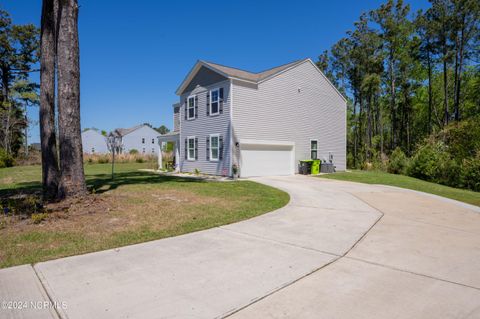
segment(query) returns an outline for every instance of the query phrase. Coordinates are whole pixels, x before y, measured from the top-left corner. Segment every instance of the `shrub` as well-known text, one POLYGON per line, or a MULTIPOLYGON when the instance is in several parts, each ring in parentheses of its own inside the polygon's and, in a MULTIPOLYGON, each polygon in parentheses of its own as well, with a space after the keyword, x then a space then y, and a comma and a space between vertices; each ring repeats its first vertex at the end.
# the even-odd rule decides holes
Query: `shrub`
POLYGON ((145 161, 145 159, 141 157, 139 157, 135 159, 135 162, 138 163, 144 163, 145 161))
POLYGON ((408 164, 408 159, 402 150, 398 147, 392 152, 392 153, 387 164, 387 170, 389 173, 398 174, 405 174, 407 170, 408 164))
POLYGON ((35 213, 31 215, 31 218, 34 224, 38 224, 47 219, 48 215, 47 213, 35 213))
POLYGON ((10 167, 14 165, 14 158, 5 151, 5 149, 1 148, 0 149, 0 168, 10 167))
POLYGON ((354 158, 352 153, 348 152, 347 155, 347 168, 350 169, 354 169, 356 168, 354 164, 354 158))
POLYGON ((102 156, 98 156, 97 161, 97 163, 101 164, 105 164, 110 162, 110 156, 108 155, 100 155, 102 156))
POLYGON ((466 158, 470 158, 475 157, 476 153, 480 150, 480 124, 480 117, 479 116, 457 122, 453 122, 435 136, 435 140, 444 141, 447 146, 447 150, 451 155, 454 158, 459 162, 466 158))
POLYGON ((439 159, 438 168, 438 174, 435 180, 435 182, 446 185, 454 187, 462 187, 463 181, 461 171, 462 173, 462 166, 453 158, 447 155, 448 156, 443 156, 439 159))
POLYGON ((138 150, 134 149, 131 149, 129 152, 129 154, 134 155, 139 153, 138 150))
POLYGON ((480 151, 478 151, 476 157, 466 160, 465 159, 463 163, 462 176, 463 183, 465 187, 475 191, 480 191, 480 151))
POLYGON ((450 157, 444 150, 444 144, 439 142, 433 143, 429 142, 419 147, 413 156, 407 171, 410 176, 422 179, 429 181, 437 181, 437 179, 440 174, 440 163, 443 157, 450 157))

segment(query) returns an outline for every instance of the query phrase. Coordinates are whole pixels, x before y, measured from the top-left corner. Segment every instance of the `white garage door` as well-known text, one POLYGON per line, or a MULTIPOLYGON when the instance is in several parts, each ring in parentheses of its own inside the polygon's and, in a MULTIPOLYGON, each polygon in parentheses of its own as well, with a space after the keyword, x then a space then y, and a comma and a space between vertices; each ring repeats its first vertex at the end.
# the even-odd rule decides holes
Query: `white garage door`
POLYGON ((294 160, 293 145, 280 145, 276 144, 272 145, 264 144, 240 144, 240 173, 241 177, 265 176, 284 175, 290 175, 294 174, 294 160))

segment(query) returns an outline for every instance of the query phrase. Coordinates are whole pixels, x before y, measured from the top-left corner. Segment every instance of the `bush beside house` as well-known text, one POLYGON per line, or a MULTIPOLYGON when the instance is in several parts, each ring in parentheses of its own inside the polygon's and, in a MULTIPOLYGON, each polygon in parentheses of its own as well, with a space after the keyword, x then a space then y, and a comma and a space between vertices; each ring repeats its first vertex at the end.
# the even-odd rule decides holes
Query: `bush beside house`
POLYGON ((385 170, 390 173, 407 175, 424 180, 458 188, 465 188, 480 192, 480 118, 475 118, 452 124, 441 131, 430 136, 417 146, 415 151, 410 158, 398 147, 392 152, 388 158, 383 155, 374 154, 371 160, 362 165, 363 169, 385 170))

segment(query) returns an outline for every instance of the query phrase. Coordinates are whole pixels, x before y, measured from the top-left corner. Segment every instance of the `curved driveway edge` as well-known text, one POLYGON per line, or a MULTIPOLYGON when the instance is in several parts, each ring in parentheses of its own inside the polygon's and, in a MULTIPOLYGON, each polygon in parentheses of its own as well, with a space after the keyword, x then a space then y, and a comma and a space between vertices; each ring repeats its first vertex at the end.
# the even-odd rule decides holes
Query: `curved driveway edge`
MULTIPOLYGON (((339 192, 351 194, 384 214, 374 226, 347 254, 328 266, 231 316, 233 318, 419 318, 480 318, 480 216, 476 207, 426 194, 383 186, 324 180, 317 182, 303 181, 320 192, 339 192)), ((269 185, 279 185, 282 181, 278 180, 269 185)), ((289 187, 288 182, 279 186, 289 187)))
MULTIPOLYGON (((65 304, 67 309, 58 309, 61 318, 221 318, 231 315, 237 318, 466 318, 479 318, 480 300, 480 220, 479 215, 464 207, 429 197, 378 186, 326 180, 302 176, 259 178, 255 180, 287 191, 291 197, 290 203, 281 209, 238 223, 180 236, 99 252, 34 264, 35 270, 52 301, 65 304)), ((0 317, 20 317, 26 313, 0 312, 0 317)), ((25 286, 19 291, 10 291, 11 295, 28 297, 25 286)), ((14 268, 0 270, 0 282, 6 282, 5 275, 14 268)))

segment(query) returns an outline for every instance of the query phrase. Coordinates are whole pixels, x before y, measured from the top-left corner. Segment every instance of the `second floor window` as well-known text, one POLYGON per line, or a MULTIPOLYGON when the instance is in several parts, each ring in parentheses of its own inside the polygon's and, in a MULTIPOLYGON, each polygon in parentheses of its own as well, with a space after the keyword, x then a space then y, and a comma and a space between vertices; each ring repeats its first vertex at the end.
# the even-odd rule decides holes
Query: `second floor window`
POLYGON ((311 155, 311 159, 317 159, 318 157, 318 141, 316 140, 312 140, 310 141, 311 145, 310 149, 311 155))
POLYGON ((210 96, 210 115, 215 115, 219 114, 219 103, 220 95, 219 97, 220 90, 218 89, 214 89, 216 90, 212 90, 210 96))
POLYGON ((187 118, 188 120, 196 118, 195 117, 195 107, 196 101, 195 96, 190 96, 192 97, 188 97, 187 112, 187 118))
POLYGON ((153 137, 152 139, 152 144, 156 143, 155 142, 155 139, 153 137))
POLYGON ((142 138, 142 144, 145 144, 145 138, 142 138))

